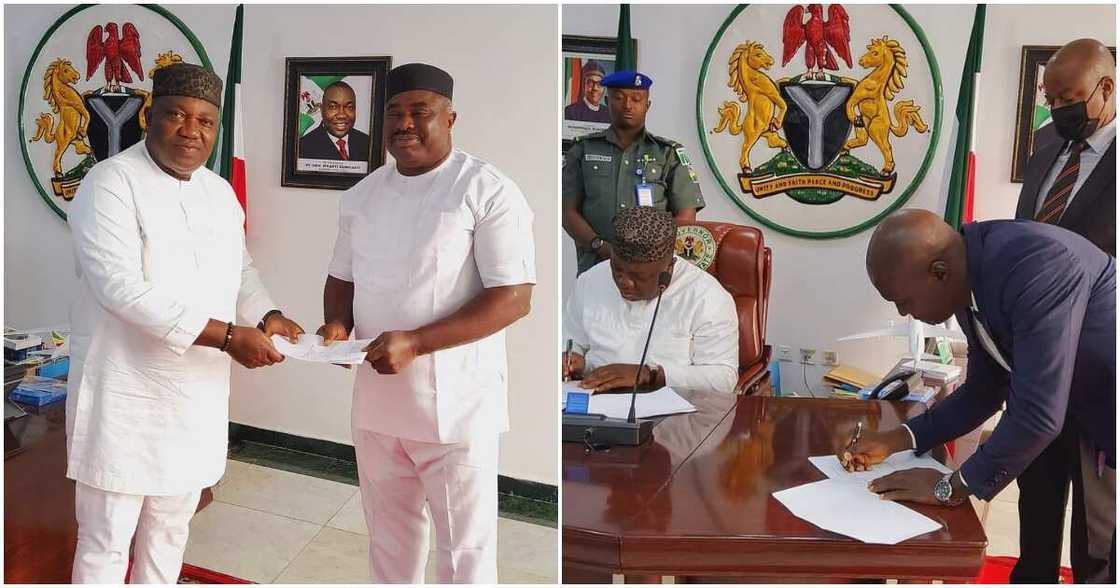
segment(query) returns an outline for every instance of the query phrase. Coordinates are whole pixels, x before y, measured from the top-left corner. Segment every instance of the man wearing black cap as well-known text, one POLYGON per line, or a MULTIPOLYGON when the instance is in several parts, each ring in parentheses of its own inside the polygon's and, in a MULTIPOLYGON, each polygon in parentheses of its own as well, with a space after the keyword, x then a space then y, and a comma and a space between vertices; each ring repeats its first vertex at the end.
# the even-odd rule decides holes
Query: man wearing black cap
POLYGON ((352 87, 344 81, 337 81, 325 87, 320 108, 321 124, 300 138, 299 143, 298 157, 311 159, 368 161, 369 156, 369 136, 360 130, 354 128, 357 107, 355 93, 352 87))
POLYGON ((68 477, 76 481, 77 546, 73 567, 74 583, 123 584, 133 541, 132 583, 177 583, 192 517, 202 489, 216 483, 224 473, 227 449, 230 358, 251 369, 283 361, 268 338, 277 333, 294 340, 303 330, 278 312, 245 250, 244 215, 228 182, 204 167, 216 139, 222 82, 211 71, 181 62, 158 70, 153 79, 153 104, 145 140, 94 166, 81 183, 69 216, 81 292, 75 298, 67 404, 68 477))
POLYGON ((610 121, 608 109, 602 103, 604 91, 601 83, 604 77, 604 71, 601 65, 593 60, 588 60, 583 66, 581 76, 580 99, 565 107, 564 116, 566 120, 575 120, 588 122, 609 123, 610 121))
POLYGON ((678 142, 648 133, 644 125, 650 104, 649 91, 652 81, 648 76, 634 71, 620 71, 602 79, 602 85, 607 88, 611 125, 607 130, 579 137, 565 155, 562 179, 562 221, 564 229, 575 242, 578 255, 578 272, 582 273, 600 261, 609 258, 613 236, 612 219, 622 210, 636 206, 652 206, 672 212, 678 222, 692 221, 705 204, 698 183, 698 177, 683 146, 678 142))
POLYGON ((344 194, 341 202, 339 232, 324 291, 324 324, 318 331, 327 341, 344 340, 353 332, 358 339, 373 338, 354 384, 352 426, 365 516, 370 535, 370 573, 374 583, 422 583, 427 559, 428 505, 436 533, 437 575, 439 583, 496 583, 498 435, 508 429, 504 328, 527 314, 535 277, 531 211, 517 185, 494 167, 453 147, 451 131, 457 116, 452 107, 452 78, 435 66, 414 63, 389 71, 384 140, 396 163, 380 167, 344 194))
POLYGON ((671 213, 650 207, 629 207, 612 219, 615 238, 609 263, 597 265, 579 277, 564 312, 564 331, 573 343, 573 352, 561 356, 562 373, 565 378, 581 379, 583 388, 598 391, 632 387, 636 384, 654 389, 668 385, 679 390, 707 390, 732 393, 738 376, 738 321, 733 298, 713 276, 674 255, 676 225, 671 213), (647 362, 639 369, 638 365, 659 294, 661 298, 658 318, 648 348, 647 362))

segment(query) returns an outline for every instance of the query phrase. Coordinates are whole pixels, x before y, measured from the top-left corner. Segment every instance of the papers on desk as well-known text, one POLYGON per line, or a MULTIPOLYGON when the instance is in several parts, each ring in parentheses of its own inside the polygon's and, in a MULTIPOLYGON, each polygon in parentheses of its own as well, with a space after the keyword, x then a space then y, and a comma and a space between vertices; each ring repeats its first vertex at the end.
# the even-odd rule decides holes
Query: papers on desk
POLYGON ((323 346, 322 337, 312 334, 302 334, 299 338, 299 342, 293 345, 285 338, 279 335, 273 335, 271 339, 277 351, 287 357, 312 362, 357 365, 364 361, 366 354, 362 351, 373 339, 337 341, 328 346, 323 346))
MULTIPOLYGON (((697 412, 696 407, 676 393, 672 388, 666 386, 652 392, 639 392, 635 404, 635 418, 648 418, 676 414, 697 412)), ((627 419, 629 412, 631 393, 611 393, 590 395, 587 414, 601 414, 611 418, 627 419)), ((589 390, 581 388, 579 381, 563 382, 561 408, 564 409, 569 392, 590 394, 589 390)))
POLYGON ((795 515, 821 528, 848 536, 867 543, 892 544, 941 528, 940 524, 896 502, 882 499, 867 488, 868 482, 897 471, 915 468, 932 468, 947 474, 953 470, 928 456, 918 457, 911 451, 903 451, 892 455, 866 472, 846 472, 835 455, 809 457, 810 462, 829 479, 777 492, 772 495, 795 515))
POLYGON ((849 472, 844 469, 838 457, 834 455, 808 457, 809 461, 819 470, 829 478, 862 483, 865 487, 868 482, 897 471, 918 468, 933 468, 945 474, 953 473, 951 469, 927 455, 919 457, 910 449, 892 454, 881 463, 874 466, 869 471, 849 472))
POLYGON ((772 495, 796 516, 826 530, 845 535, 867 543, 893 545, 913 537, 942 528, 940 524, 896 502, 881 499, 867 489, 865 483, 832 478, 777 492, 772 495))

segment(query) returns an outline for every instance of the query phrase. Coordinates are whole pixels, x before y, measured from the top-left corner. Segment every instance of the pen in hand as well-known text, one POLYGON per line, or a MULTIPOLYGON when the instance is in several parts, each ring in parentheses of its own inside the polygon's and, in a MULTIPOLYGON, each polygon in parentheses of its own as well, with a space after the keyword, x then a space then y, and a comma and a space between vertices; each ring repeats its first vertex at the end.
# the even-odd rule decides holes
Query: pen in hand
POLYGON ((572 353, 573 344, 573 340, 569 338, 567 341, 566 362, 566 373, 562 379, 567 382, 570 377, 571 373, 572 353))
POLYGON ((842 461, 844 468, 851 472, 855 466, 854 461, 854 457, 848 450, 852 449, 857 442, 858 442, 862 432, 862 422, 859 420, 848 443, 845 447, 844 458, 842 461))

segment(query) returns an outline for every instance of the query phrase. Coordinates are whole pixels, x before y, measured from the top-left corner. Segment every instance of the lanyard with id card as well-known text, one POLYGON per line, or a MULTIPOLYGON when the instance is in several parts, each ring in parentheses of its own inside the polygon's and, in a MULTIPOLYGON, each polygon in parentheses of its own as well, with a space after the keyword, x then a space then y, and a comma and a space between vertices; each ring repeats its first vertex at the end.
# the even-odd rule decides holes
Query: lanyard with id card
POLYGON ((640 179, 639 183, 635 185, 636 206, 646 206, 650 207, 654 206, 653 185, 645 181, 645 169, 651 159, 649 155, 645 154, 642 160, 642 164, 635 172, 640 179))

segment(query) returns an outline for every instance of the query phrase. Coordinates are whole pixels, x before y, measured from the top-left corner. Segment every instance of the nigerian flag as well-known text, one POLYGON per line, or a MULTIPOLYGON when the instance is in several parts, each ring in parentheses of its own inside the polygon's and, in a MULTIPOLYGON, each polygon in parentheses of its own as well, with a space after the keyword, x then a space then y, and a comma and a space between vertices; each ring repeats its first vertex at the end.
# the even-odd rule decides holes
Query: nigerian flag
POLYGON ((300 97, 299 104, 300 110, 299 123, 299 136, 302 136, 319 124, 321 116, 320 107, 323 99, 324 89, 334 82, 343 80, 346 76, 337 75, 309 75, 300 77, 300 97))
POLYGON ((956 109, 956 140, 953 153, 949 190, 944 219, 957 230, 962 225, 973 221, 973 215, 976 166, 976 122, 979 99, 980 78, 986 10, 986 4, 978 4, 975 10, 970 40, 966 54, 956 109))

